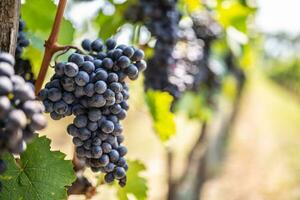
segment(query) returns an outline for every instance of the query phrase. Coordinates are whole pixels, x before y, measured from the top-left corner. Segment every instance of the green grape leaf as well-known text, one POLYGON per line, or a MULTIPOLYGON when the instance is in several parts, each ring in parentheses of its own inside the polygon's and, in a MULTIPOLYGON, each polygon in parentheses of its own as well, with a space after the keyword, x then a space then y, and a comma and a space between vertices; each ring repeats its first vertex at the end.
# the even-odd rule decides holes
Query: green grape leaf
MULTIPOLYGON (((37 37, 43 38, 43 40, 47 39, 51 31, 55 16, 57 7, 53 2, 49 0, 45 1, 37 0, 26 0, 25 4, 22 4, 21 14, 23 19, 26 23, 27 30, 32 33, 37 37)), ((73 27, 71 22, 65 19, 64 18, 61 26, 61 30, 59 34, 59 39, 58 39, 61 44, 68 44, 72 43, 74 36, 75 29, 73 27)))
POLYGON ((186 5, 187 9, 189 13, 193 13, 193 12, 201 10, 203 7, 201 0, 183 0, 185 5, 186 5))
POLYGON ((225 3, 222 1, 218 1, 218 5, 216 9, 217 17, 218 21, 226 28, 230 26, 233 26, 240 31, 245 32, 243 33, 247 32, 247 18, 256 12, 256 9, 243 5, 236 1, 228 1, 225 3))
POLYGON ((129 195, 134 195, 136 199, 141 200, 146 200, 147 198, 147 193, 148 189, 147 182, 145 178, 141 177, 140 173, 146 170, 145 165, 138 161, 128 161, 129 167, 129 169, 127 173, 127 184, 124 188, 118 187, 117 193, 119 200, 129 200, 128 194, 129 195))
POLYGON ((11 154, 6 153, 3 158, 7 164, 7 170, 4 174, 0 176, 0 180, 3 184, 3 188, 0 194, 0 199, 7 200, 61 200, 67 198, 66 186, 70 186, 76 179, 71 161, 65 160, 65 155, 58 151, 50 151, 50 140, 44 136, 42 137, 36 137, 28 146, 26 151, 22 153, 18 162, 14 158, 11 154))
POLYGON ((172 136, 176 134, 176 130, 175 115, 171 112, 171 108, 173 100, 173 97, 167 92, 149 90, 146 94, 146 101, 150 111, 152 117, 154 122, 154 128, 159 137, 163 142, 168 141, 171 137, 172 136))
POLYGON ((32 67, 32 71, 35 77, 37 78, 41 65, 43 57, 43 53, 39 49, 32 46, 28 46, 30 47, 25 48, 24 55, 23 53, 23 58, 28 59, 29 59, 30 62, 32 67))
POLYGON ((129 8, 127 7, 131 5, 131 2, 130 1, 126 1, 125 3, 120 4, 116 4, 114 5, 116 10, 114 14, 113 13, 113 18, 112 16, 104 15, 102 11, 98 12, 98 15, 94 18, 93 23, 95 27, 99 27, 100 29, 99 33, 99 37, 105 40, 112 36, 113 35, 115 35, 121 26, 126 23, 125 19, 124 18, 124 12, 129 8))

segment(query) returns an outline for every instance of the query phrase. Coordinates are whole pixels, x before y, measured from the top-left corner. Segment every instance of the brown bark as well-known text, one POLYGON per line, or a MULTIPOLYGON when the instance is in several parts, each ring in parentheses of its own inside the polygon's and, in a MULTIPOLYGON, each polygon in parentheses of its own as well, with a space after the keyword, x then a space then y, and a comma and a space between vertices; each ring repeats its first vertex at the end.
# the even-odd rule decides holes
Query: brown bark
POLYGON ((0 51, 8 52, 14 55, 15 53, 17 38, 18 29, 19 23, 20 0, 1 0, 0 3, 0 51))
POLYGON ((174 191, 175 191, 175 194, 171 194, 174 200, 182 200, 186 199, 191 200, 197 200, 199 199, 202 186, 206 179, 206 166, 205 162, 207 149, 207 140, 208 128, 205 122, 202 126, 200 135, 197 141, 189 155, 187 167, 180 180, 176 183, 174 191))

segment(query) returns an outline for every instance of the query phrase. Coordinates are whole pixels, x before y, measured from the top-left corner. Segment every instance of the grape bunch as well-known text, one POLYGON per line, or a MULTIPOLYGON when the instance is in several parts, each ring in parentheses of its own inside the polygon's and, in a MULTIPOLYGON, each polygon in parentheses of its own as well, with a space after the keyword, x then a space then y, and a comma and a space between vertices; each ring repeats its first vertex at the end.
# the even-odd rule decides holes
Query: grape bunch
POLYGON ((19 25, 17 41, 17 45, 16 49, 15 58, 16 61, 14 66, 15 74, 22 76, 25 80, 27 82, 34 84, 35 80, 34 74, 33 74, 32 70, 32 66, 29 60, 27 59, 23 59, 22 57, 23 49, 29 46, 30 45, 30 41, 27 39, 24 31, 26 27, 26 26, 25 22, 21 19, 19 21, 19 25))
POLYGON ((86 39, 82 42, 82 46, 86 53, 80 52, 76 52, 70 55, 67 62, 60 62, 55 65, 55 73, 45 87, 39 94, 40 99, 44 102, 46 112, 49 113, 52 119, 56 120, 73 115, 75 116, 73 123, 68 126, 67 131, 73 138, 73 142, 76 147, 77 156, 84 161, 93 171, 106 173, 105 178, 106 183, 110 183, 117 179, 122 187, 126 184, 126 172, 128 168, 125 158, 127 151, 126 147, 122 145, 124 138, 122 134, 123 128, 120 121, 125 119, 129 106, 127 102, 129 95, 129 89, 125 81, 127 77, 132 80, 135 80, 139 77, 139 73, 146 69, 146 64, 143 59, 144 55, 143 51, 130 46, 122 45, 117 46, 116 41, 112 39, 108 39, 105 43, 100 39, 93 41, 86 39))
POLYGON ((178 31, 178 25, 181 15, 179 11, 176 6, 178 0, 155 0, 151 1, 145 0, 140 0, 138 4, 131 6, 128 10, 125 15, 126 18, 134 22, 143 22, 148 29, 151 33, 157 40, 154 49, 154 53, 153 57, 148 60, 148 66, 150 66, 145 72, 145 85, 146 89, 151 88, 170 92, 176 99, 181 95, 176 85, 172 84, 169 80, 170 69, 171 70, 176 67, 176 62, 173 56, 174 48, 179 38, 178 31))
POLYGON ((219 75, 213 71, 212 63, 210 62, 211 50, 211 46, 213 41, 217 39, 220 35, 222 30, 220 26, 217 22, 213 20, 209 13, 204 12, 195 14, 191 17, 192 23, 181 24, 180 31, 180 41, 177 45, 174 52, 174 56, 176 59, 176 67, 170 73, 170 81, 175 85, 177 85, 180 91, 184 91, 188 90, 197 91, 202 87, 206 87, 210 89, 215 89, 219 87, 219 75))
MULTIPOLYGON (((15 61, 12 55, 5 53, 0 53, 0 155, 7 151, 11 153, 18 154, 25 150, 26 146, 26 141, 30 140, 34 136, 36 131, 45 128, 47 123, 45 117, 43 116, 44 106, 39 102, 35 100, 35 97, 33 85, 25 82, 21 76, 15 74, 14 67, 15 61)), ((6 167, 4 161, 0 159, 0 173, 4 172, 6 167)))
POLYGON ((30 42, 29 41, 26 37, 24 30, 25 30, 26 26, 25 22, 21 19, 19 21, 19 25, 17 41, 17 45, 15 55, 16 58, 21 58, 22 52, 23 54, 23 49, 29 46, 30 42))

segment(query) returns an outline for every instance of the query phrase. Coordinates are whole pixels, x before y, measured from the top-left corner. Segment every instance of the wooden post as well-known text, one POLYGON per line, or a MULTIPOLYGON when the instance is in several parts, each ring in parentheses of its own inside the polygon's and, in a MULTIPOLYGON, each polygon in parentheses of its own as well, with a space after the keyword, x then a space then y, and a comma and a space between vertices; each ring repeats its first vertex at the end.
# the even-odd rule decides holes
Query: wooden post
POLYGON ((15 53, 17 38, 19 22, 19 20, 20 0, 0 0, 0 51, 8 52, 14 55, 15 53))

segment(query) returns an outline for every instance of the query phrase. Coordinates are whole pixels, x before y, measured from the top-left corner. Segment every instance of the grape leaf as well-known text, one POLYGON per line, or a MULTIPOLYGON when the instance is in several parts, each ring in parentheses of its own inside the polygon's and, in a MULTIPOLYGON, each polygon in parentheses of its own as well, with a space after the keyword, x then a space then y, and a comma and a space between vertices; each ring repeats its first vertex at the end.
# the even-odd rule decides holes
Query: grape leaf
POLYGON ((56 151, 50 151, 50 140, 44 136, 35 138, 28 146, 26 151, 22 153, 18 162, 16 162, 13 156, 7 153, 3 158, 7 164, 8 168, 4 175, 0 176, 0 180, 3 184, 3 188, 0 194, 0 199, 15 200, 59 200, 67 198, 66 186, 72 185, 70 184, 76 179, 71 161, 64 160, 65 156, 63 153, 56 151))
POLYGON ((173 113, 169 110, 171 110, 171 105, 173 101, 173 97, 167 92, 149 90, 146 94, 146 101, 150 111, 152 117, 154 122, 154 128, 156 132, 162 141, 164 142, 170 139, 171 136, 175 135, 176 131, 175 117, 173 113))
MULTIPOLYGON (((28 31, 34 33, 36 37, 40 37, 44 40, 48 37, 51 31, 55 16, 57 7, 53 2, 49 0, 45 1, 37 0, 26 0, 25 4, 22 5, 22 9, 21 11, 23 20, 26 22, 27 28, 28 31)), ((75 29, 73 27, 71 22, 65 19, 63 19, 59 35, 59 39, 58 39, 61 44, 71 44, 73 40, 74 36, 75 29)))
POLYGON ((23 58, 28 59, 29 59, 32 67, 32 71, 34 75, 34 76, 36 79, 40 70, 41 65, 43 56, 42 52, 38 49, 33 47, 34 46, 30 46, 26 48, 23 55, 23 58))
POLYGON ((220 24, 224 27, 226 28, 230 26, 233 26, 240 31, 246 33, 247 31, 247 21, 248 17, 255 13, 257 9, 243 5, 236 1, 227 1, 229 2, 225 3, 222 1, 218 1, 218 4, 216 8, 217 14, 217 18, 220 24))
POLYGON ((93 20, 93 22, 94 26, 100 28, 99 33, 99 37, 105 40, 112 36, 112 35, 116 34, 120 27, 126 22, 124 18, 124 13, 127 9, 130 4, 129 0, 124 3, 120 4, 116 4, 114 5, 116 10, 114 14, 113 13, 113 18, 112 16, 104 15, 102 11, 98 12, 98 14, 93 20))
POLYGON ((129 169, 127 173, 127 184, 124 188, 118 187, 117 195, 118 195, 119 200, 129 200, 128 196, 129 194, 135 196, 135 198, 139 200, 143 200, 147 199, 147 194, 148 188, 146 179, 140 176, 140 173, 144 171, 146 169, 144 165, 141 162, 137 161, 128 161, 129 167, 129 169))

